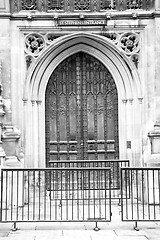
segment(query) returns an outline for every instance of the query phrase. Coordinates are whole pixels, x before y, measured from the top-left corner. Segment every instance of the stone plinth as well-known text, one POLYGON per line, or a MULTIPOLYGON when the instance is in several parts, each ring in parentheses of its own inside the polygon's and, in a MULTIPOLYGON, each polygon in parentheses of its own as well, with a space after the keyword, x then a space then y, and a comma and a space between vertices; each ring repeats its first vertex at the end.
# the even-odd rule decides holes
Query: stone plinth
POLYGON ((19 137, 20 139, 20 134, 17 129, 12 126, 4 126, 3 129, 2 135, 2 139, 3 147, 7 157, 12 156, 10 157, 15 157, 16 155, 16 150, 18 143, 19 137))

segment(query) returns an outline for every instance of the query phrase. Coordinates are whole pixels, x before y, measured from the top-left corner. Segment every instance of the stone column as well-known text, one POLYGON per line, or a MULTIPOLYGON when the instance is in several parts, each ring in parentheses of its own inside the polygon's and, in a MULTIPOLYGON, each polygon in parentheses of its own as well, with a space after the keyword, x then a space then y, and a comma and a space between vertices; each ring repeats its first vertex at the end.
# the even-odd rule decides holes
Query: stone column
MULTIPOLYGON (((155 16, 155 85, 154 87, 155 91, 154 95, 155 103, 155 110, 154 108, 155 114, 155 121, 153 129, 148 133, 149 139, 150 137, 151 149, 151 155, 149 160, 148 158, 147 166, 152 166, 159 165, 160 167, 160 40, 159 42, 160 36, 160 17, 156 16, 158 17, 155 16)), ((160 1, 156 1, 155 3, 156 5, 156 9, 159 10, 160 10, 160 1)))
POLYGON ((2 93, 2 63, 0 60, 0 166, 4 167, 2 166, 4 166, 4 162, 5 156, 6 155, 2 146, 2 134, 3 118, 5 114, 4 109, 4 105, 3 100, 1 95, 2 93))

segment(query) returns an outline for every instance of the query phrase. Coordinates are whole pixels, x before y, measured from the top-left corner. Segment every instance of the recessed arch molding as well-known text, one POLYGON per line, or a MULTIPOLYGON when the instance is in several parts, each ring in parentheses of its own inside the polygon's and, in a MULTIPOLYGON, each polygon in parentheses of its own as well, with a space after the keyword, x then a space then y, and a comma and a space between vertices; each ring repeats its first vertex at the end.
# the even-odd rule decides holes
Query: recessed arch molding
POLYGON ((30 67, 27 74, 24 86, 24 93, 23 98, 24 100, 39 101, 43 101, 44 99, 45 91, 47 83, 51 74, 58 65, 66 58, 74 53, 82 51, 87 53, 93 56, 103 63, 108 69, 111 73, 115 81, 118 90, 119 98, 123 100, 128 99, 142 98, 142 90, 138 73, 136 68, 132 61, 122 52, 114 45, 108 40, 105 37, 89 33, 80 33, 71 34, 57 38, 52 45, 51 45, 46 49, 42 53, 30 67))

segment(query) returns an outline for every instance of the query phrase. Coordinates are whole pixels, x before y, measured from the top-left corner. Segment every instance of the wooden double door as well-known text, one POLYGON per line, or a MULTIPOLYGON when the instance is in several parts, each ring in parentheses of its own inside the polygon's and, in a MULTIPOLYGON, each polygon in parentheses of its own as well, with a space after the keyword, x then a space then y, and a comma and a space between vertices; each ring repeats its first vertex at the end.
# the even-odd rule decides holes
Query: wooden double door
POLYGON ((91 160, 96 159, 117 159, 119 156, 118 121, 118 97, 116 85, 112 76, 108 70, 99 60, 88 54, 83 52, 79 52, 65 59, 52 73, 46 89, 45 101, 45 105, 46 147, 46 166, 52 166, 52 161, 59 160, 74 160, 87 159, 91 160))

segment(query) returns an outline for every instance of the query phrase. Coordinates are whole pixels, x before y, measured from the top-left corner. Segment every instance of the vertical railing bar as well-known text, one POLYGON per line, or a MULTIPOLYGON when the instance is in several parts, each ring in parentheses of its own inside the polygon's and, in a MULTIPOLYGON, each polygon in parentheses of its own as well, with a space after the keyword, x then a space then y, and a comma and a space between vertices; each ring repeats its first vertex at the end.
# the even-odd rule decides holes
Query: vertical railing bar
POLYGON ((74 170, 71 171, 72 175, 72 221, 74 217, 74 170))
POLYGON ((148 195, 147 193, 148 199, 148 219, 150 219, 150 208, 149 201, 150 195, 149 182, 149 171, 151 170, 147 170, 147 191, 148 195))
POLYGON ((19 182, 19 171, 17 169, 16 173, 17 171, 17 182, 16 180, 17 186, 17 201, 16 214, 16 218, 18 221, 18 206, 19 204, 18 199, 19 195, 18 197, 19 190, 18 192, 19 186, 18 188, 19 182))
MULTIPOLYGON (((6 203, 5 206, 6 204, 5 209, 5 220, 7 220, 7 215, 8 217, 7 211, 8 213, 7 208, 8 196, 7 192, 8 186, 7 188, 8 184, 8 171, 5 172, 6 180, 6 201, 5 199, 6 203)), ((2 172, 3 172, 3 171, 2 170, 2 172)))
POLYGON ((111 222, 111 217, 112 213, 111 210, 112 212, 111 207, 111 168, 107 171, 109 171, 109 180, 108 178, 109 184, 109 202, 110 216, 110 220, 111 222))
POLYGON ((83 202, 83 221, 84 219, 84 184, 85 186, 84 179, 84 171, 82 169, 82 188, 83 202))
POLYGON ((65 193, 66 205, 66 220, 68 220, 68 213, 69 201, 68 199, 69 195, 69 191, 68 193, 69 189, 69 177, 68 176, 69 174, 67 170, 65 173, 65 190, 64 188, 65 193))
POLYGON ((100 182, 100 171, 97 171, 98 175, 98 190, 99 188, 98 195, 99 209, 99 218, 101 218, 101 205, 100 192, 100 187, 101 189, 100 182))
POLYGON ((13 170, 11 170, 11 222, 12 220, 12 219, 13 215, 12 217, 13 211, 13 170))
POLYGON ((33 220, 35 220, 35 171, 33 171, 33 192, 34 190, 33 195, 33 220))
POLYGON ((46 183, 47 172, 45 169, 43 172, 43 178, 42 185, 44 193, 44 220, 46 220, 46 215, 47 217, 46 212, 46 208, 47 210, 46 205, 46 189, 45 184, 46 186, 45 182, 46 183))
MULTIPOLYGON (((106 196, 106 180, 107 180, 107 176, 106 176, 106 173, 109 173, 109 171, 106 170, 104 170, 104 183, 105 185, 104 185, 104 191, 105 191, 104 196, 106 198, 104 200, 105 201, 105 220, 107 220, 107 217, 106 216, 107 216, 107 214, 106 211, 108 210, 106 209, 106 199, 107 199, 107 196, 106 196)), ((110 177, 108 177, 110 182, 110 177)), ((108 184, 109 188, 111 187, 108 184)), ((108 175, 109 175, 109 174, 108 175)), ((109 201, 110 201, 110 200, 109 201)), ((110 202, 109 202, 110 203, 110 202)))
MULTIPOLYGON (((46 180, 49 182, 49 199, 50 213, 50 221, 52 219, 52 215, 51 204, 52 193, 52 189, 50 188, 52 188, 51 181, 51 170, 49 170, 49 179, 46 180)), ((53 192, 54 190, 54 181, 53 183, 53 192)))
POLYGON ((145 218, 144 209, 144 171, 142 168, 142 202, 143 216, 143 220, 145 218))
MULTIPOLYGON (((1 200, 0 204, 1 202, 0 216, 0 223, 3 219, 3 183, 4 185, 3 176, 3 169, 0 170, 1 172, 1 197, 0 202, 1 200)), ((7 203, 7 198, 6 201, 7 203)), ((7 179, 7 178, 6 177, 6 179, 7 179)))
POLYGON ((138 183, 138 173, 139 173, 137 169, 136 172, 136 183, 137 197, 137 220, 139 220, 139 202, 138 199, 139 201, 139 196, 138 183))
MULTIPOLYGON (((63 171, 61 168, 60 172, 61 174, 61 178, 60 185, 61 183, 60 192, 60 201, 61 215, 61 221, 63 217, 62 215, 63 211, 62 213, 62 198, 63 184, 63 171)), ((64 177, 64 179, 65 179, 65 178, 64 177)))
POLYGON ((40 217, 41 211, 41 205, 40 207, 41 203, 41 172, 39 169, 38 174, 38 178, 39 192, 39 205, 38 203, 39 207, 39 221, 41 219, 41 215, 40 217))
POLYGON ((93 191, 94 205, 94 219, 95 217, 95 171, 93 171, 93 191))
POLYGON ((127 179, 127 175, 129 170, 127 169, 125 169, 125 182, 124 180, 125 184, 125 196, 126 200, 125 198, 126 206, 126 217, 128 220, 128 194, 127 187, 128 189, 127 179))
POLYGON ((159 204, 158 202, 159 208, 159 212, 160 210, 160 170, 158 168, 158 189, 159 195, 158 193, 159 197, 159 204))
POLYGON ((156 215, 155 202, 155 176, 154 172, 155 174, 154 170, 155 169, 152 170, 153 176, 152 174, 153 178, 153 200, 154 214, 154 219, 156 219, 156 215))
MULTIPOLYGON (((68 187, 69 187, 68 191, 69 195, 68 193, 69 203, 69 208, 70 206, 71 198, 70 200, 71 192, 71 174, 72 173, 68 172, 69 179, 68 180, 69 182, 68 187)), ((69 211, 68 210, 68 212, 69 212, 69 211)))
POLYGON ((131 182, 130 180, 131 186, 131 211, 132 219, 133 221, 133 217, 134 209, 133 211, 134 199, 133 201, 134 197, 134 171, 131 169, 129 172, 129 180, 131 177, 131 182))
POLYGON ((122 222, 124 220, 123 213, 123 175, 124 169, 121 169, 121 179, 120 177, 121 181, 121 214, 122 222))
POLYGON ((88 171, 88 219, 90 219, 90 171, 88 171))
POLYGON ((77 171, 77 220, 79 220, 79 185, 80 187, 79 178, 79 171, 77 171))
POLYGON ((22 222, 24 219, 24 207, 25 195, 25 191, 24 187, 25 189, 24 182, 24 169, 22 172, 22 222))
POLYGON ((28 182, 27 180, 28 193, 28 221, 29 219, 29 210, 30 206, 29 195, 29 180, 30 182, 29 175, 29 170, 27 171, 28 175, 28 180, 27 178, 28 182))
POLYGON ((57 212, 58 208, 57 205, 58 191, 58 180, 59 170, 55 171, 54 172, 54 179, 53 177, 54 180, 55 192, 53 192, 54 194, 53 199, 55 196, 55 220, 57 220, 57 212))

